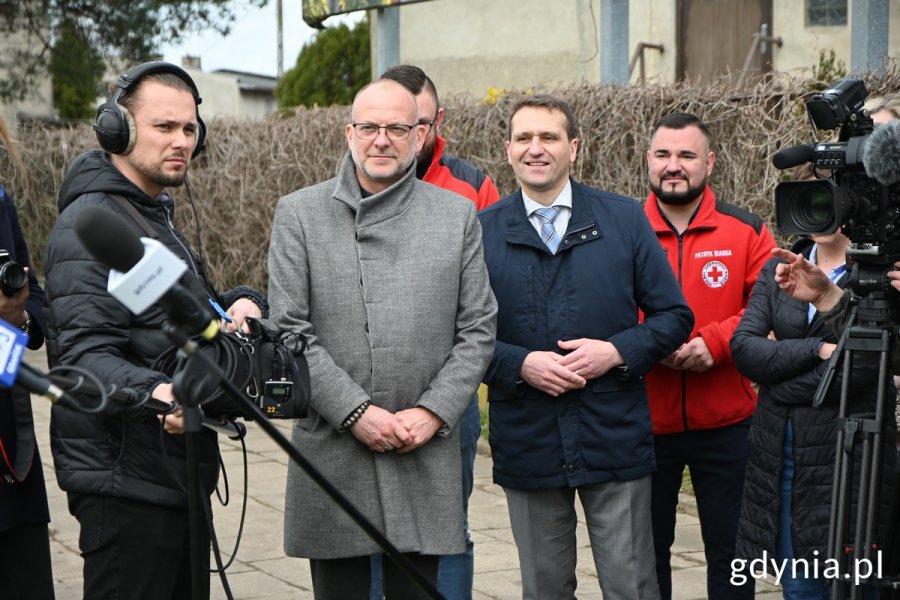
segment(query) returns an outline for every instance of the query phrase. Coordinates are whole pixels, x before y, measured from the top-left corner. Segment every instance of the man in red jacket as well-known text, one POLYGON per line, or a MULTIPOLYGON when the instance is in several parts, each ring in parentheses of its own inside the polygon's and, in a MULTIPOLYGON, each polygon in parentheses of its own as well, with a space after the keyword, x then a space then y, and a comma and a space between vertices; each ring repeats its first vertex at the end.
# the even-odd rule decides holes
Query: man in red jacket
MULTIPOLYGON (((381 78, 395 80, 415 95, 418 109, 418 123, 429 128, 421 151, 417 155, 416 177, 421 180, 461 195, 473 201, 479 211, 499 200, 499 194, 491 178, 469 162, 444 153, 445 139, 438 134, 444 115, 444 109, 440 105, 434 83, 420 68, 412 65, 401 65, 387 69, 381 78)), ((447 600, 469 600, 472 596, 474 568, 474 553, 472 541, 465 522, 466 536, 466 553, 441 557, 438 578, 438 589, 447 600)), ((462 417, 460 424, 460 445, 462 469, 464 511, 467 512, 468 501, 473 487, 473 472, 477 443, 481 430, 477 395, 462 417)), ((381 598, 380 586, 376 581, 373 585, 372 599, 381 598)), ((381 572, 373 568, 373 573, 381 572)))
POLYGON ((676 509, 685 465, 689 468, 698 508, 707 561, 708 599, 731 600, 754 597, 752 578, 743 588, 730 585, 731 569, 747 452, 746 438, 757 397, 749 381, 737 371, 730 355, 729 341, 741 317, 758 274, 776 244, 762 220, 747 211, 717 199, 707 183, 715 161, 706 126, 695 115, 673 112, 655 124, 647 157, 651 192, 644 208, 695 316, 694 330, 684 345, 649 372, 646 378, 654 433, 657 470, 653 475, 651 508, 659 585, 663 600, 671 599, 670 549, 674 539, 676 509))
POLYGON ((445 112, 440 105, 434 83, 420 68, 412 65, 400 65, 389 69, 382 74, 382 78, 396 81, 415 94, 418 108, 419 124, 427 126, 428 130, 422 150, 417 155, 417 178, 426 182, 459 194, 473 201, 479 211, 499 200, 499 194, 491 178, 469 162, 445 153, 445 140, 439 133, 445 112))

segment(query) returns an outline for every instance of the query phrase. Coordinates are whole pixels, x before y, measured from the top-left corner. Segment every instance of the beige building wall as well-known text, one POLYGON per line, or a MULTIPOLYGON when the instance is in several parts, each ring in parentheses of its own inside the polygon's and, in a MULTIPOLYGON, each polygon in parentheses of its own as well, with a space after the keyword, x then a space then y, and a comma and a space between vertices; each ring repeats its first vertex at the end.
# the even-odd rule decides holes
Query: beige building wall
POLYGON ((203 101, 199 107, 200 115, 205 119, 223 115, 240 115, 239 93, 237 83, 233 78, 220 76, 213 73, 206 73, 201 70, 188 66, 183 66, 186 72, 191 76, 200 92, 203 101))
POLYGON ((599 15, 599 0, 434 0, 402 7, 400 11, 400 61, 419 65, 433 78, 440 94, 466 92, 476 97, 484 97, 489 88, 536 88, 547 90, 580 82, 598 82, 600 68, 597 26, 599 15))
POLYGON ((820 51, 834 50, 836 59, 840 60, 849 68, 851 63, 850 58, 851 35, 849 26, 815 26, 807 27, 805 21, 805 2, 773 2, 773 35, 782 37, 783 43, 781 47, 775 46, 773 53, 773 70, 797 76, 810 75, 812 68, 818 64, 820 51))
POLYGON ((51 119, 55 118, 55 113, 52 101, 52 90, 50 81, 48 76, 39 86, 33 95, 21 101, 16 101, 6 104, 0 103, 0 115, 5 121, 12 135, 17 137, 17 119, 24 118, 51 119))
MULTIPOLYGON (((551 90, 555 87, 598 82, 600 73, 599 24, 600 0, 433 0, 405 6, 400 9, 400 62, 416 64, 432 76, 442 94, 465 92, 482 98, 490 88, 551 90)), ((773 48, 773 69, 799 75, 818 63, 820 50, 834 49, 839 60, 850 66, 850 25, 833 27, 806 27, 804 0, 772 0, 772 34, 782 38, 783 46, 773 48)), ((674 81, 676 65, 676 0, 630 0, 629 13, 628 57, 632 56, 639 42, 664 45, 664 52, 648 49, 644 51, 646 80, 665 83, 674 81)), ((888 56, 900 58, 900 1, 891 0, 888 49, 888 56)), ((630 82, 639 82, 639 68, 636 64, 630 82)))
MULTIPOLYGON (((32 95, 24 99, 4 104, 0 102, 0 114, 6 122, 12 135, 16 137, 17 121, 19 117, 46 119, 55 117, 52 99, 52 90, 49 76, 45 76, 32 95)), ((34 38, 30 38, 25 31, 5 31, 0 37, 0 54, 4 54, 16 48, 20 48, 26 45, 35 43, 34 38)), ((5 73, 0 70, 0 77, 5 77, 5 73)))
POLYGON ((269 96, 241 94, 239 102, 239 115, 244 116, 263 118, 273 113, 277 107, 277 101, 274 95, 269 96))
POLYGON ((891 6, 889 18, 888 43, 888 56, 895 58, 900 58, 900 4, 894 2, 891 6))
MULTIPOLYGON (((644 49, 644 54, 645 74, 648 82, 667 83, 674 81, 676 66, 676 57, 675 0, 630 0, 629 11, 629 60, 632 56, 639 43, 663 45, 663 52, 653 49, 644 49)), ((640 65, 636 63, 630 79, 633 84, 640 81, 640 65)))
POLYGON ((182 65, 184 69, 191 76, 200 92, 202 100, 199 110, 202 118, 207 119, 217 116, 229 116, 262 117, 268 116, 278 106, 273 97, 265 98, 257 94, 242 94, 236 76, 222 73, 208 73, 194 67, 182 65))
MULTIPOLYGON (((778 71, 797 75, 810 74, 813 67, 818 64, 820 51, 835 50, 835 58, 842 61, 849 71, 851 64, 851 26, 850 22, 845 26, 821 27, 807 27, 805 21, 805 2, 780 2, 774 1, 773 7, 774 35, 782 37, 784 45, 774 50, 773 68, 778 71)), ((896 58, 900 56, 900 4, 892 2, 890 8, 888 31, 888 56, 896 58)), ((852 20, 852 7, 848 7, 848 21, 852 20)))

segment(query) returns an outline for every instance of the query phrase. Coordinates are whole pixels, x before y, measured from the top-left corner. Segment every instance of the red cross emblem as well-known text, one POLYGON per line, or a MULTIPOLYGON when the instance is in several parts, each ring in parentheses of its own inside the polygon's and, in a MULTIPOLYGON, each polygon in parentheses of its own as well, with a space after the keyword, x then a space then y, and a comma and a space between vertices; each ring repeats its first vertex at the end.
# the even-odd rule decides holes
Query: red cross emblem
POLYGON ((702 277, 705 283, 711 288, 718 288, 724 286, 729 277, 728 269, 725 264, 720 261, 710 261, 703 266, 702 273, 702 277))

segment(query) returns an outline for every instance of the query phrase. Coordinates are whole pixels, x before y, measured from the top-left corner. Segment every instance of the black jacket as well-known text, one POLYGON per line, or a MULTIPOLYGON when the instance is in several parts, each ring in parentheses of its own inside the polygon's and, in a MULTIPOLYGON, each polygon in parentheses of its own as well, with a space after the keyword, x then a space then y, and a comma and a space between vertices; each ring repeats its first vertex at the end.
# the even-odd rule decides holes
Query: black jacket
MULTIPOLYGON (((835 455, 836 427, 841 380, 838 374, 822 409, 811 408, 813 397, 828 364, 816 355, 820 342, 836 342, 830 328, 819 313, 807 324, 807 304, 790 298, 774 281, 775 266, 781 261, 772 258, 764 267, 755 285, 745 313, 731 340, 731 348, 735 363, 742 374, 760 385, 758 404, 749 435, 748 461, 736 543, 736 556, 749 559, 761 557, 764 550, 774 557, 781 499, 780 488, 784 434, 788 417, 794 432, 794 456, 795 468, 792 491, 792 535, 795 557, 813 560, 816 549, 820 560, 826 557, 835 455), (770 331, 774 332, 776 340, 767 338, 770 331)), ((850 414, 874 410, 877 370, 857 358, 854 362, 850 414)), ((892 474, 895 458, 892 410, 888 435, 884 445, 884 476, 892 474)), ((886 476, 882 499, 882 516, 886 516, 890 497, 890 478, 886 476)), ((805 243, 798 250, 808 255, 811 245, 805 243)), ((846 275, 837 283, 846 285, 846 275)), ((892 389, 887 397, 894 398, 892 389)))
MULTIPOLYGON (((150 368, 156 358, 171 345, 160 328, 166 316, 156 305, 136 316, 106 292, 109 269, 91 256, 77 238, 73 224, 84 207, 95 206, 119 213, 131 224, 135 221, 109 194, 124 195, 152 226, 160 241, 189 265, 202 281, 206 280, 196 256, 189 250, 187 242, 172 222, 172 200, 164 194, 155 199, 146 195, 119 172, 104 153, 94 150, 77 157, 64 179, 58 204, 60 215, 51 232, 45 258, 48 331, 48 354, 51 365, 73 365, 93 373, 105 384, 147 393, 169 377, 150 368)), ((58 482, 65 491, 117 496, 175 507, 186 507, 185 481, 184 436, 162 433, 156 414, 146 409, 125 408, 114 405, 99 416, 57 405, 51 414, 51 443, 58 482)), ((216 434, 204 429, 198 436, 200 470, 206 494, 211 493, 218 473, 216 434)), ((256 290, 244 289, 223 295, 221 304, 225 307, 243 294, 258 299, 256 290)), ((135 234, 146 235, 135 222, 135 234)))
MULTIPOLYGON (((0 187, 0 247, 8 252, 10 259, 29 269, 29 297, 26 303, 26 310, 33 316, 29 334, 28 348, 33 350, 42 347, 44 339, 43 291, 38 283, 36 274, 31 267, 29 252, 22 233, 13 199, 0 187)), ((22 482, 15 484, 0 484, 0 532, 24 523, 45 523, 49 521, 49 511, 40 456, 35 444, 31 468, 22 482)), ((10 389, 0 389, 0 442, 11 464, 15 464, 17 448, 16 409, 30 408, 27 391, 15 387, 10 389), (23 401, 14 406, 12 399, 14 395, 24 396, 23 401)))

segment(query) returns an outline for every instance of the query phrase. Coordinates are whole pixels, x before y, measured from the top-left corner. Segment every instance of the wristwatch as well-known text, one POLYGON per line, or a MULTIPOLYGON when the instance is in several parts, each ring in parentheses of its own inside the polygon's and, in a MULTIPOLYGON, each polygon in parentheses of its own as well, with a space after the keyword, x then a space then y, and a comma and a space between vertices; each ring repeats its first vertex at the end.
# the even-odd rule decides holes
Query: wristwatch
POLYGON ((26 318, 25 323, 20 326, 21 331, 26 334, 29 334, 32 322, 32 317, 30 313, 26 310, 24 311, 26 318))

